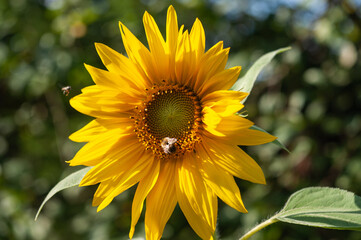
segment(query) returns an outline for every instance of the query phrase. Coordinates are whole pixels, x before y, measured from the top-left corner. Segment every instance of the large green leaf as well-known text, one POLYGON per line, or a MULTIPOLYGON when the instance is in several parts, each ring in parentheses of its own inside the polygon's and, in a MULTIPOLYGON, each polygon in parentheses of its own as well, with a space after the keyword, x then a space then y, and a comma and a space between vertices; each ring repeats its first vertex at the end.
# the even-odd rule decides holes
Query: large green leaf
POLYGON ((361 230, 361 198, 353 193, 348 191, 335 188, 321 187, 309 187, 301 190, 293 194, 289 199, 282 210, 277 214, 274 217, 280 221, 296 224, 318 227, 345 230, 361 230))
MULTIPOLYGON (((252 66, 242 78, 238 79, 234 85, 232 86, 230 90, 240 91, 250 93, 257 78, 257 77, 263 68, 278 54, 291 49, 289 46, 285 48, 278 49, 276 50, 268 53, 260 57, 252 66)), ((247 97, 241 102, 243 103, 246 101, 247 97)))
POLYGON ((35 217, 35 221, 36 221, 43 207, 48 200, 58 192, 64 190, 64 189, 79 185, 80 182, 84 176, 91 168, 92 167, 87 167, 71 174, 56 184, 49 192, 39 208, 35 217))
MULTIPOLYGON (((289 153, 291 152, 277 139, 272 142, 272 143, 283 149, 289 153)), ((261 128, 255 125, 254 124, 251 128, 250 126, 250 129, 258 130, 264 132, 268 133, 268 132, 261 128)))
POLYGON ((310 188, 305 188, 291 195, 284 207, 280 212, 263 222, 254 227, 240 238, 240 240, 246 240, 262 229, 270 225, 279 221, 295 224, 317 227, 344 230, 356 230, 361 231, 361 198, 353 193, 345 190, 335 188, 323 187, 308 187, 310 188))

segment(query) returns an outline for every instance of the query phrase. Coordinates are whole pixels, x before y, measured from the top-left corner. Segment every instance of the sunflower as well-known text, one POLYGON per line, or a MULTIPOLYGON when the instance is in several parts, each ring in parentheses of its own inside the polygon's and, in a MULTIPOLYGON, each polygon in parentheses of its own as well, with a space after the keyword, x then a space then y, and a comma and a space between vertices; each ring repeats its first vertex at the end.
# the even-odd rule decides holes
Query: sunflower
POLYGON ((135 226, 141 214, 146 198, 145 229, 147 239, 160 239, 167 221, 178 203, 187 220, 196 233, 203 239, 213 239, 217 218, 217 204, 218 198, 236 210, 246 213, 234 176, 256 183, 265 184, 265 178, 259 165, 237 145, 257 145, 273 141, 276 137, 260 131, 249 129, 254 123, 236 114, 243 108, 242 100, 248 93, 228 90, 238 78, 241 67, 225 68, 229 51, 221 41, 205 52, 205 33, 201 23, 197 18, 190 31, 184 29, 184 25, 179 28, 175 10, 171 5, 167 11, 166 34, 165 40, 151 15, 145 11, 143 19, 149 49, 144 46, 130 31, 127 27, 120 23, 120 31, 128 58, 100 43, 95 44, 98 53, 107 70, 102 70, 85 64, 85 66, 96 84, 82 89, 82 93, 70 100, 70 105, 80 112, 96 118, 81 129, 71 135, 70 139, 77 142, 87 142, 69 162, 71 166, 81 165, 93 166, 81 181, 80 186, 99 184, 93 199, 93 206, 98 206, 97 211, 103 210, 118 195, 137 184, 132 206, 131 224, 129 238, 133 237, 135 226))

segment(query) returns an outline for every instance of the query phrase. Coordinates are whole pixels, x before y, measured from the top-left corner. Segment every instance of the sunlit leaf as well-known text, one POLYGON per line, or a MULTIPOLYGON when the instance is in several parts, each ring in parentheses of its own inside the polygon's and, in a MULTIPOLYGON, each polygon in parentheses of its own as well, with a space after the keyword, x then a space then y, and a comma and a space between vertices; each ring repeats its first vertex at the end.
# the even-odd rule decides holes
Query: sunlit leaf
POLYGON ((270 225, 279 221, 295 224, 341 230, 354 230, 361 231, 361 198, 353 193, 345 190, 335 188, 323 187, 309 187, 298 191, 290 196, 284 207, 281 211, 270 218, 259 224, 242 236, 239 240, 246 240, 262 229, 270 225))
POLYGON ((343 230, 357 230, 361 231, 361 198, 353 193, 342 189, 323 187, 309 187, 301 190, 293 194, 289 199, 282 210, 277 214, 274 217, 281 221, 290 223, 310 226, 343 230))
POLYGON ((35 221, 36 221, 43 207, 48 200, 58 192, 71 187, 79 185, 80 182, 84 176, 91 168, 92 167, 87 167, 71 174, 56 184, 49 192, 39 208, 35 217, 35 221))
MULTIPOLYGON (((272 142, 272 143, 283 149, 289 153, 291 152, 277 139, 272 142)), ((254 125, 251 127, 249 128, 252 129, 262 131, 268 133, 268 132, 261 128, 255 125, 254 125)))
MULTIPOLYGON (((278 54, 291 49, 289 46, 285 48, 278 49, 276 50, 268 53, 260 57, 252 66, 242 78, 238 79, 234 85, 232 86, 230 90, 240 91, 250 93, 259 74, 266 65, 269 64, 272 59, 278 54)), ((243 103, 246 101, 247 97, 241 101, 243 103)))

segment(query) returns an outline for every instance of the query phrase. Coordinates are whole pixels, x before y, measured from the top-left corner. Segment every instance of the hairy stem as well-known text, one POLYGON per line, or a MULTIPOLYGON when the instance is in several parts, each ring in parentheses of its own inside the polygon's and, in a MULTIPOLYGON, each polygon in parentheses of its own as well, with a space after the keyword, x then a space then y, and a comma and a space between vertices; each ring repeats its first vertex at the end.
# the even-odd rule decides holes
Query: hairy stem
POLYGON ((273 223, 278 222, 278 219, 274 218, 276 217, 271 217, 271 218, 259 224, 253 228, 241 237, 239 240, 245 240, 249 239, 252 235, 264 228, 273 223))

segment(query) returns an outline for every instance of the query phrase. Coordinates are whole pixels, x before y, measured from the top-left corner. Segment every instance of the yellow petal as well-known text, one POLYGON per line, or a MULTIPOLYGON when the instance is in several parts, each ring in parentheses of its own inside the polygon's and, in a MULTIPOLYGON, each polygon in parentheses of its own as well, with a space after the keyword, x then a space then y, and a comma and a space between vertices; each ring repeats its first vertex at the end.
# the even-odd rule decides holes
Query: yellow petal
POLYGON ((179 205, 191 226, 198 235, 203 239, 213 239, 217 217, 217 197, 209 187, 205 185, 198 168, 193 164, 195 156, 193 157, 185 157, 182 161, 178 161, 176 184, 176 192, 179 205))
POLYGON ((72 160, 68 161, 70 164, 70 166, 84 165, 87 166, 94 166, 102 161, 105 154, 115 145, 116 145, 119 140, 127 136, 126 134, 122 134, 122 131, 118 129, 114 129, 99 135, 81 148, 77 153, 72 160))
POLYGON ((85 64, 84 65, 85 67, 91 76, 95 84, 112 89, 120 89, 119 85, 117 83, 122 81, 117 79, 120 78, 116 76, 112 73, 110 73, 104 70, 85 64))
POLYGON ((265 184, 265 178, 261 168, 253 159, 236 145, 222 144, 224 143, 205 137, 204 136, 203 141, 205 145, 205 149, 208 149, 208 153, 210 157, 214 162, 218 166, 225 170, 232 175, 245 180, 256 183, 265 184))
POLYGON ((202 97, 209 93, 211 93, 218 90, 228 90, 236 81, 237 80, 241 70, 241 67, 232 67, 234 68, 226 69, 216 74, 207 81, 204 82, 199 93, 199 96, 202 97))
POLYGON ((140 100, 130 97, 125 94, 115 91, 100 87, 98 85, 94 85, 82 89, 83 93, 76 96, 70 99, 70 103, 73 108, 87 115, 95 117, 106 118, 129 117, 129 114, 124 114, 124 112, 134 109, 134 106, 139 104, 140 100))
POLYGON ((240 145, 248 146, 257 145, 268 143, 273 141, 277 139, 278 138, 274 136, 262 131, 250 129, 244 129, 240 131, 236 131, 231 135, 227 136, 227 140, 235 144, 240 145))
POLYGON ((130 136, 123 139, 116 144, 107 154, 103 156, 103 160, 97 165, 88 171, 80 183, 79 186, 93 185, 113 177, 124 173, 128 171, 132 168, 141 165, 147 165, 149 162, 150 154, 146 154, 145 149, 139 149, 140 145, 135 136, 130 136))
POLYGON ((148 194, 154 186, 159 176, 160 162, 159 160, 154 160, 153 165, 150 169, 149 173, 140 181, 137 187, 137 189, 135 193, 132 205, 131 226, 130 233, 129 231, 129 236, 130 240, 132 238, 134 234, 135 226, 137 223, 143 208, 144 201, 148 194))
POLYGON ((174 56, 175 51, 176 49, 178 37, 178 24, 176 12, 171 4, 168 9, 167 15, 166 32, 166 36, 167 44, 170 56, 174 56))
POLYGON ((212 105, 212 103, 220 101, 224 99, 225 98, 232 100, 233 99, 238 102, 242 100, 247 96, 248 96, 248 93, 236 91, 226 90, 219 90, 217 91, 213 91, 213 92, 208 94, 202 98, 202 102, 207 105, 212 105))
POLYGON ((247 211, 244 206, 240 193, 239 189, 233 177, 221 168, 217 167, 214 163, 210 158, 203 146, 200 146, 197 150, 202 167, 200 169, 203 178, 207 184, 223 202, 224 202, 233 208, 241 212, 246 213, 247 211))
POLYGON ((156 66, 150 53, 148 49, 135 37, 125 25, 120 22, 119 21, 119 25, 125 49, 130 59, 139 66, 150 80, 150 82, 153 82, 158 78, 156 70, 156 66))
POLYGON ((150 153, 147 160, 149 161, 144 161, 144 164, 139 164, 141 165, 136 164, 132 166, 126 171, 119 175, 119 180, 116 187, 108 194, 98 207, 97 209, 98 213, 100 211, 110 204, 113 199, 124 191, 128 189, 137 183, 147 175, 150 170, 152 170, 153 163, 153 157, 150 153))
POLYGON ((222 90, 218 90, 220 91, 215 91, 205 96, 202 100, 204 106, 208 106, 212 108, 212 110, 216 112, 219 116, 224 117, 228 117, 233 115, 244 107, 244 106, 240 101, 245 98, 248 94, 243 92, 236 91, 222 90))
POLYGON ((204 107, 202 111, 203 118, 202 121, 204 125, 205 130, 206 130, 210 133, 217 136, 223 136, 225 135, 218 131, 217 132, 217 127, 222 120, 222 118, 213 110, 209 107, 204 107))
POLYGON ((128 133, 134 130, 134 120, 129 118, 129 116, 125 116, 127 117, 110 118, 102 119, 99 118, 95 120, 98 123, 106 129, 119 129, 123 131, 124 133, 128 133))
POLYGON ((167 45, 166 51, 169 57, 169 79, 171 83, 175 84, 176 83, 175 78, 175 57, 177 49, 177 44, 179 36, 177 36, 182 34, 178 30, 178 25, 177 16, 173 6, 169 6, 167 14, 166 31, 166 47, 167 45))
POLYGON ((148 12, 144 12, 143 21, 149 47, 155 63, 157 67, 156 69, 157 71, 158 79, 152 79, 159 83, 163 80, 168 79, 169 65, 169 58, 166 54, 166 45, 162 35, 161 34, 157 25, 152 16, 148 12))
POLYGON ((202 87, 207 81, 218 73, 224 70, 226 63, 228 59, 229 48, 225 49, 223 49, 223 42, 219 42, 210 49, 204 54, 200 60, 199 68, 198 70, 194 88, 198 95, 202 91, 202 87))
POLYGON ((146 201, 145 225, 146 239, 149 240, 159 240, 161 237, 166 223, 170 217, 175 207, 177 202, 175 190, 175 184, 174 180, 175 170, 176 165, 174 161, 166 161, 161 163, 162 164, 159 176, 157 182, 148 195, 146 201))
POLYGON ((194 70, 196 62, 195 54, 192 53, 192 51, 191 47, 192 43, 191 43, 188 31, 186 30, 182 36, 180 38, 178 42, 176 55, 175 58, 175 71, 177 80, 180 85, 186 85, 191 81, 192 77, 195 72, 194 70))
MULTIPOLYGON (((203 114, 203 118, 202 120, 205 125, 204 128, 211 134, 222 137, 228 136, 234 134, 234 132, 237 132, 244 129, 247 129, 254 125, 254 123, 240 116, 234 115, 232 115, 228 117, 223 117, 223 118, 218 114, 211 108, 206 106, 207 107, 204 107, 202 112, 203 114)), ((206 131, 204 134, 209 136, 206 131)))
POLYGON ((196 58, 199 60, 201 58, 204 53, 205 49, 205 33, 202 25, 200 20, 197 18, 194 23, 190 33, 190 40, 192 44, 192 48, 196 55, 196 58))
POLYGON ((88 142, 92 140, 97 138, 100 134, 104 133, 107 129, 101 125, 95 120, 93 120, 85 126, 79 130, 70 135, 69 138, 70 139, 75 142, 88 142))
MULTIPOLYGON (((113 91, 120 92, 127 96, 139 97, 142 93, 145 86, 145 84, 142 80, 138 81, 140 79, 142 79, 139 74, 134 74, 134 72, 131 74, 133 77, 125 75, 121 71, 115 72, 111 72, 107 71, 84 64, 87 70, 91 76, 93 80, 97 85, 98 88, 106 89, 108 91, 113 91)), ((130 67, 127 69, 132 70, 130 67)), ((98 48, 100 44, 97 44, 98 48)))
MULTIPOLYGON (((92 206, 99 206, 108 195, 115 190, 118 185, 121 184, 121 179, 122 175, 119 175, 103 181, 102 181, 96 191, 93 198, 92 206)), ((153 168, 152 167, 146 177, 145 176, 143 180, 140 181, 145 181, 146 178, 151 178, 149 177, 155 174, 159 175, 156 173, 157 169, 157 165, 153 168), (154 169, 154 173, 153 170, 154 169)))
MULTIPOLYGON (((116 51, 105 45, 100 43, 95 43, 96 49, 103 63, 107 68, 111 72, 119 76, 115 78, 109 79, 115 82, 121 89, 128 88, 123 91, 125 92, 138 90, 142 90, 150 83, 145 81, 149 80, 145 76, 143 71, 137 68, 137 66, 130 60, 126 57, 116 51)), ((100 79, 97 81, 99 82, 102 80, 100 79)))
MULTIPOLYGON (((204 67, 205 67, 203 71, 207 72, 205 80, 210 78, 211 77, 212 77, 219 72, 224 70, 225 67, 228 59, 229 49, 230 48, 225 48, 227 49, 222 49, 222 50, 214 54, 210 57, 205 59, 204 62, 204 67)), ((207 54, 203 55, 206 56, 206 55, 207 54)))
POLYGON ((104 181, 100 183, 94 195, 92 203, 92 206, 98 206, 116 187, 119 181, 120 177, 121 176, 117 176, 110 179, 104 181))

